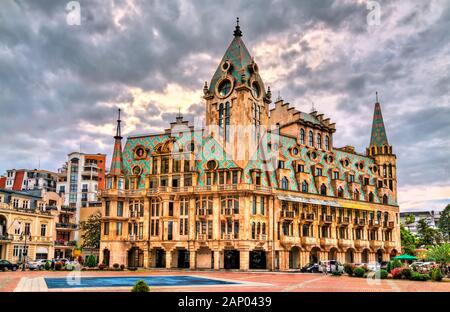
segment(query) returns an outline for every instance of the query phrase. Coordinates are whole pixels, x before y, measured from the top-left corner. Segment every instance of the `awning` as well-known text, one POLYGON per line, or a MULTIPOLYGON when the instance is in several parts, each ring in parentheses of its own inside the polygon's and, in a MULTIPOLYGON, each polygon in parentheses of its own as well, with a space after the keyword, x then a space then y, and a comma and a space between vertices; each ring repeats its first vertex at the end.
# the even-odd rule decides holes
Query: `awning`
POLYGON ((36 252, 38 254, 48 254, 48 248, 46 247, 37 247, 36 252))
POLYGON ((278 199, 285 201, 286 201, 311 204, 338 207, 342 207, 338 202, 329 200, 322 200, 310 198, 306 198, 298 196, 286 195, 281 195, 277 197, 279 198, 278 199))

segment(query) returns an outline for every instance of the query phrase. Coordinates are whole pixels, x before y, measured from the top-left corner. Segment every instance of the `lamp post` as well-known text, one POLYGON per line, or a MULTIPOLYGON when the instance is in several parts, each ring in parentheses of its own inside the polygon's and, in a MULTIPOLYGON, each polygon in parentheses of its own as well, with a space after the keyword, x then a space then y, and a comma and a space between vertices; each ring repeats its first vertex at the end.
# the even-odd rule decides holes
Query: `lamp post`
POLYGON ((27 237, 30 236, 28 232, 27 234, 25 230, 24 233, 23 231, 20 237, 20 240, 24 240, 24 249, 23 254, 22 252, 23 258, 22 271, 25 271, 26 269, 26 259, 28 254, 27 247, 27 237))

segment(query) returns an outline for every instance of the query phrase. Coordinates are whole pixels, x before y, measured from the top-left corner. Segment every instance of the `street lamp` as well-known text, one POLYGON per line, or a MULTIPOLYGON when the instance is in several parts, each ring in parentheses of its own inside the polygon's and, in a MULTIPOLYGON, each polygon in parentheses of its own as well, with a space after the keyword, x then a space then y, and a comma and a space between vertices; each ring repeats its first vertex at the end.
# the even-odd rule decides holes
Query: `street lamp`
POLYGON ((29 237, 28 241, 29 240, 31 240, 31 235, 25 231, 23 231, 20 236, 20 240, 24 240, 24 249, 22 254, 23 258, 22 271, 25 271, 26 269, 26 260, 28 252, 27 251, 27 237, 29 237))

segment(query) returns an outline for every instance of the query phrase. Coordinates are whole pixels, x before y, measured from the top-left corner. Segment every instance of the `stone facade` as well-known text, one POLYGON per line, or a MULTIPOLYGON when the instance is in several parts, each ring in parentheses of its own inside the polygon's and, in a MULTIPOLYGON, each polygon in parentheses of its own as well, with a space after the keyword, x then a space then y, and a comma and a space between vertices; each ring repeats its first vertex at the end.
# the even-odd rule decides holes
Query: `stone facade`
POLYGON ((255 269, 284 270, 297 269, 310 262, 334 259, 344 262, 367 263, 386 260, 400 251, 399 208, 397 204, 396 159, 388 142, 381 114, 380 103, 376 102, 371 142, 365 155, 357 153, 352 146, 337 148, 333 146, 333 136, 336 131, 335 124, 318 112, 305 113, 296 110, 279 99, 271 110, 271 88, 265 88, 257 65, 242 41, 242 33, 237 25, 232 41, 209 84, 205 83, 204 90, 206 127, 197 129, 179 116, 164 133, 129 137, 123 150, 119 117, 111 166, 105 191, 100 193, 103 219, 100 252, 100 260, 109 265, 116 263, 134 267, 152 267, 206 269, 255 269))

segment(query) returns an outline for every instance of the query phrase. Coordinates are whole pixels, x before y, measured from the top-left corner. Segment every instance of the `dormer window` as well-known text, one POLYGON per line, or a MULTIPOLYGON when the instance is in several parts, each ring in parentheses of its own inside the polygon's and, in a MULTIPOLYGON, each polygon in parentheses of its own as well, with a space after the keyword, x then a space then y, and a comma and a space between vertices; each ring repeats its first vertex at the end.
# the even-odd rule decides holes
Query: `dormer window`
POLYGON ((338 196, 339 198, 343 198, 344 196, 344 191, 342 187, 339 187, 338 192, 338 196))
POLYGON ((288 179, 285 177, 283 177, 281 183, 281 187, 283 190, 287 190, 288 188, 288 179))
POLYGON ((355 181, 355 177, 352 173, 350 176, 349 174, 349 181, 350 183, 354 183, 355 181))
POLYGON ((322 168, 316 168, 316 176, 322 176, 323 170, 322 172, 322 168))
POLYGON ((278 169, 285 169, 285 161, 281 160, 279 160, 278 163, 278 169))
POLYGON ((338 171, 334 171, 333 174, 333 178, 334 180, 338 180, 339 178, 339 172, 338 171))
POLYGON ((303 181, 302 184, 302 191, 303 193, 307 193, 308 191, 308 183, 305 181, 303 181))
POLYGON ((302 164, 298 164, 297 167, 297 172, 304 172, 304 165, 302 164))

